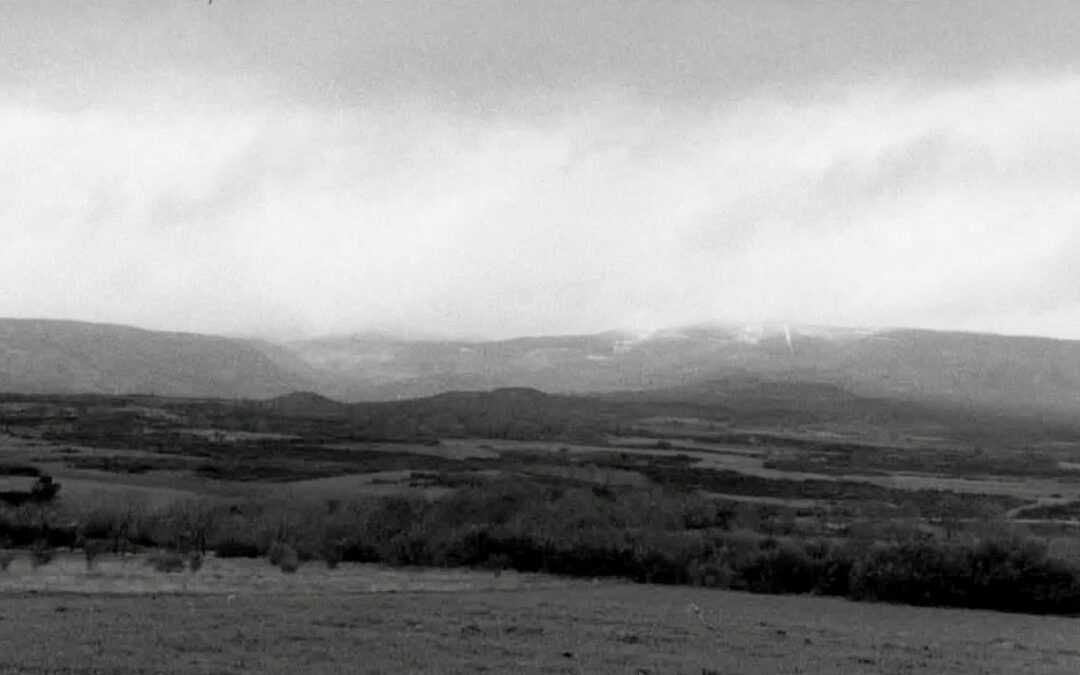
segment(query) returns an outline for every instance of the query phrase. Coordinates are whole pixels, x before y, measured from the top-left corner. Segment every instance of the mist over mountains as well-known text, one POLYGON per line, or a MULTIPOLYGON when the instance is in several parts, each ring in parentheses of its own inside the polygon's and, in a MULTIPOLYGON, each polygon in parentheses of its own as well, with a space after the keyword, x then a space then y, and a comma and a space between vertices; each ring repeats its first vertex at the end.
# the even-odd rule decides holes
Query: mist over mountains
POLYGON ((800 392, 838 392, 844 396, 959 406, 1037 415, 1069 416, 1080 409, 1080 342, 1040 338, 916 330, 860 330, 835 328, 696 325, 642 335, 614 332, 575 336, 529 337, 497 341, 403 340, 384 335, 331 337, 280 343, 65 321, 0 319, 0 391, 20 393, 135 393, 188 397, 269 398, 304 390, 346 402, 392 400, 455 392, 527 387, 555 394, 609 394, 613 392, 653 392, 653 398, 713 399, 747 394, 746 382, 754 382, 753 391, 786 392, 798 398, 800 392))
POLYGON ((307 365, 331 376, 324 381, 333 395, 348 400, 374 400, 431 395, 442 391, 488 389, 503 387, 532 387, 550 392, 585 394, 628 390, 637 391, 693 387, 717 380, 749 377, 767 381, 828 384, 859 395, 1037 411, 1070 412, 1080 408, 1080 342, 1036 338, 913 330, 863 330, 832 328, 699 325, 639 335, 612 332, 581 336, 533 337, 491 342, 405 342, 379 337, 328 338, 291 343, 287 346, 307 365))

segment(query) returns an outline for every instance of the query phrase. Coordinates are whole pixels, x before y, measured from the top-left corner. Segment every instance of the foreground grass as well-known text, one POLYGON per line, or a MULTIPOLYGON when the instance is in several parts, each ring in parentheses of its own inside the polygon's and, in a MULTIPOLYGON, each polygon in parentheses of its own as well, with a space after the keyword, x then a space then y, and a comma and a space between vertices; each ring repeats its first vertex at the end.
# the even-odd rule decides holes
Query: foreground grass
POLYGON ((462 571, 395 570, 365 565, 344 565, 333 573, 313 564, 286 578, 263 561, 210 560, 185 593, 171 586, 179 581, 174 575, 149 575, 143 586, 117 591, 147 568, 138 561, 103 560, 97 573, 80 570, 77 561, 61 557, 52 571, 13 569, 10 577, 0 576, 0 646, 0 673, 398 673, 701 673, 707 670, 728 674, 789 673, 1080 673, 1075 619, 863 604, 828 598, 764 596, 724 591, 635 585, 611 581, 598 583, 540 576, 462 571), (47 588, 65 576, 71 585, 47 588))

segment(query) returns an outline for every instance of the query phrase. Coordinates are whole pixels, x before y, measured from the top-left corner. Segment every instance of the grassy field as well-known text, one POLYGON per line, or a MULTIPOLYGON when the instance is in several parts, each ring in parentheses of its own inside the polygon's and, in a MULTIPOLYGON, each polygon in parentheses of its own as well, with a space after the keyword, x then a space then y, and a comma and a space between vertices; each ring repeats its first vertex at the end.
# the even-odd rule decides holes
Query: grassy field
POLYGON ((735 592, 584 581, 511 573, 390 569, 365 565, 344 565, 333 572, 318 564, 304 565, 296 575, 285 575, 261 560, 209 560, 201 572, 169 575, 153 571, 138 559, 99 561, 96 571, 87 571, 81 557, 65 556, 36 571, 19 559, 0 581, 0 673, 478 673, 722 673, 726 675, 788 673, 1080 673, 1077 620, 958 610, 924 609, 811 597, 749 595, 735 592))
POLYGON ((681 417, 591 419, 607 409, 558 409, 540 416, 529 401, 504 408, 490 402, 373 407, 358 418, 281 410, 250 402, 84 397, 45 397, 0 408, 0 488, 16 500, 0 507, 0 547, 19 556, 0 576, 0 673, 460 672, 629 673, 1080 673, 1077 609, 1080 603, 1080 477, 1076 443, 1033 439, 1032 445, 988 444, 964 434, 857 424, 823 430, 681 417), (104 557, 89 569, 81 551, 102 545, 209 555, 200 572, 162 573, 137 558, 104 557), (851 602, 844 597, 939 606, 982 607, 1067 615, 1056 617, 851 602), (61 487, 48 501, 23 504, 15 493, 29 489, 45 475, 61 487), (288 575, 267 561, 285 544, 305 563, 288 575), (36 569, 29 560, 42 541, 57 559, 36 569))

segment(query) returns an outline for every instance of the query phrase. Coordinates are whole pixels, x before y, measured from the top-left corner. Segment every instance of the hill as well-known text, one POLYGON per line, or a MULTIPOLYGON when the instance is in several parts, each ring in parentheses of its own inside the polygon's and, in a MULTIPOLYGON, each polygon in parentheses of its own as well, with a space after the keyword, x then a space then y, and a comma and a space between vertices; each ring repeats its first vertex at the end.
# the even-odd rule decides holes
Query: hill
POLYGON ((591 393, 669 389, 734 378, 837 387, 853 396, 905 400, 1035 414, 1072 415, 1080 410, 1080 342, 1039 338, 917 330, 861 330, 803 327, 743 327, 699 325, 641 335, 612 332, 592 335, 526 338, 488 342, 395 340, 380 336, 359 336, 294 342, 287 345, 307 365, 324 373, 325 392, 343 400, 382 400, 423 396, 454 390, 480 390, 507 387, 530 387, 558 393, 591 393))
POLYGON ((282 347, 260 342, 194 334, 151 331, 123 326, 66 321, 2 319, 0 323, 0 391, 27 393, 141 393, 167 396, 252 397, 268 397, 316 386, 310 369, 282 347))
POLYGON ((552 394, 529 388, 447 392, 431 396, 391 401, 340 403, 312 393, 300 393, 241 405, 274 416, 263 421, 263 426, 283 433, 321 423, 324 430, 333 426, 361 438, 393 440, 452 438, 474 438, 600 442, 612 435, 632 435, 638 430, 657 429, 706 437, 715 442, 792 444, 838 448, 848 443, 899 444, 916 439, 943 447, 952 442, 989 449, 1034 447, 1047 444, 1075 444, 1080 431, 1076 418, 1039 416, 1021 412, 995 411, 959 404, 923 402, 857 395, 831 384, 781 382, 741 377, 712 380, 693 385, 645 391, 628 391, 594 395, 552 394))
POLYGON ((453 392, 533 389, 563 395, 617 395, 644 393, 651 403, 707 404, 710 410, 728 408, 742 415, 868 419, 919 418, 919 426, 932 426, 935 410, 965 411, 981 422, 1016 415, 1049 421, 1075 417, 1080 408, 1080 341, 917 330, 861 330, 809 327, 696 325, 642 335, 614 332, 574 336, 531 337, 497 341, 404 340, 382 335, 331 337, 276 345, 261 341, 143 330, 121 326, 60 321, 0 320, 0 391, 24 393, 139 393, 177 396, 267 399, 297 391, 311 393, 278 402, 284 409, 318 409, 332 415, 338 405, 319 396, 348 403, 415 399, 453 392))

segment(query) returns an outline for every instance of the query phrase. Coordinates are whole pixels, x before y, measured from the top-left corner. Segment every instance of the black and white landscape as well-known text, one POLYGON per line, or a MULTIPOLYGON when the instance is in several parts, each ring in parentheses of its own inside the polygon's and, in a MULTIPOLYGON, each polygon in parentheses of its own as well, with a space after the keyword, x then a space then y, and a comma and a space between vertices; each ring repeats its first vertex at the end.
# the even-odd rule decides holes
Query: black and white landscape
POLYGON ((423 2, 119 0, 55 3, 15 0, 0 7, 0 673, 1078 673, 1080 665, 1080 306, 1080 133, 1080 5, 1030 2, 655 2, 423 2))

